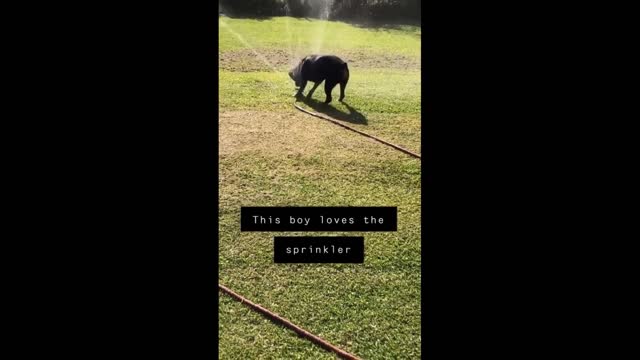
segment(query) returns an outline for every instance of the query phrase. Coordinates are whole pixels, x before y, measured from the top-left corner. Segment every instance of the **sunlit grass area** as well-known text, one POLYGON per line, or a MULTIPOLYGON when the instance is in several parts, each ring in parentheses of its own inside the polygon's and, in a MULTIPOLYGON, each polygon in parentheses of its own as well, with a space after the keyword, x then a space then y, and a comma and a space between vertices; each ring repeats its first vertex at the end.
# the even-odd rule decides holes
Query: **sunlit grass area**
POLYGON ((280 48, 285 49, 295 47, 314 50, 329 49, 335 50, 340 49, 350 50, 357 49, 369 50, 377 53, 386 52, 391 52, 399 55, 420 56, 420 44, 421 28, 413 26, 404 26, 399 29, 373 28, 363 28, 336 21, 312 20, 283 17, 275 17, 267 20, 257 19, 234 19, 226 18, 220 18, 220 22, 227 25, 220 28, 219 51, 225 51, 244 48, 243 44, 228 33, 230 29, 241 35, 255 47, 260 48, 280 48))

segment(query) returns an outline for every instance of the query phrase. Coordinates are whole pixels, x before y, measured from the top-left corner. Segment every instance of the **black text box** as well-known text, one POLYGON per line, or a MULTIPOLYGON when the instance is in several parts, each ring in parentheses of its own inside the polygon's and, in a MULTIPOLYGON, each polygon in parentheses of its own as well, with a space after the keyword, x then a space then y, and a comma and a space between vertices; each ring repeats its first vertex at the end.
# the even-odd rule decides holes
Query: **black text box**
POLYGON ((364 237, 274 237, 274 263, 364 263, 364 237))
POLYGON ((241 231, 257 231, 286 232, 295 231, 302 232, 306 231, 369 232, 397 231, 397 207, 241 207, 241 231))

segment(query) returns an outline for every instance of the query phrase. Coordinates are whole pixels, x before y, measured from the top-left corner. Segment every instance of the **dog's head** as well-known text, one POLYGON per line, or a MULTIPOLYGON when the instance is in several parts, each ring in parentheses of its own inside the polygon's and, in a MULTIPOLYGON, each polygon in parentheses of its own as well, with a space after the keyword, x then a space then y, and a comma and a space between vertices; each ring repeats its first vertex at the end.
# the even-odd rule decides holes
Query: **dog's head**
POLYGON ((304 64, 307 59, 307 57, 306 57, 302 59, 301 58, 300 62, 289 71, 289 76, 295 83, 295 87, 300 87, 302 83, 302 68, 304 64))
POLYGON ((296 75, 295 68, 292 69, 288 72, 290 78, 295 82, 295 86, 298 87, 300 86, 299 75, 296 75))

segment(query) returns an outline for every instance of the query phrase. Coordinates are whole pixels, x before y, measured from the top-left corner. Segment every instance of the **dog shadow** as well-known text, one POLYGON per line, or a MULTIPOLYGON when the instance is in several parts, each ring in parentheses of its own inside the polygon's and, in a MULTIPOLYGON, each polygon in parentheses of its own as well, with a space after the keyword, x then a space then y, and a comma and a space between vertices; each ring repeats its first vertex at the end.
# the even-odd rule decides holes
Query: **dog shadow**
POLYGON ((301 99, 302 102, 314 110, 318 113, 321 113, 337 120, 343 121, 355 124, 367 125, 368 123, 367 118, 361 113, 351 106, 345 102, 341 103, 348 109, 348 113, 341 111, 332 106, 311 98, 312 99, 306 98, 301 99))

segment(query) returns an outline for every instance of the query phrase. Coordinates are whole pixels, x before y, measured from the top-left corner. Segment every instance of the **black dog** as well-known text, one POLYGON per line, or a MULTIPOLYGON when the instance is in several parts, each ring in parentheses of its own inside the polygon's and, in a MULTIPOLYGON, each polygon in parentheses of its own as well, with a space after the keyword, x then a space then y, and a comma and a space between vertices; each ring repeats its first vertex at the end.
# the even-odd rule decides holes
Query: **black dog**
POLYGON ((339 101, 343 100, 345 95, 344 93, 349 77, 349 70, 347 64, 337 56, 329 55, 309 55, 301 60, 299 64, 290 71, 289 75, 299 89, 295 96, 301 97, 308 81, 316 83, 307 95, 307 98, 311 98, 315 89, 319 86, 322 81, 325 81, 325 92, 326 96, 325 105, 332 101, 331 92, 336 85, 340 83, 340 96, 339 101))

